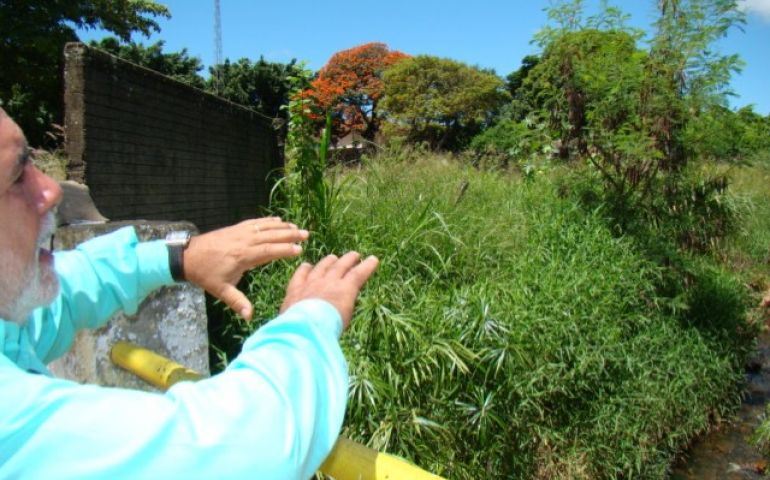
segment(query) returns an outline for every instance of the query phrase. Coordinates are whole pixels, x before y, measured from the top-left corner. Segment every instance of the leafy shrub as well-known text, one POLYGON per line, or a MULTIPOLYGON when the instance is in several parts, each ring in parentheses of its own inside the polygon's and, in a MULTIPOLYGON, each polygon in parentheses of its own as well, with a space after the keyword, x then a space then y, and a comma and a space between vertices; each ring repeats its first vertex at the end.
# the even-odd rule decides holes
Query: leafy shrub
POLYGON ((478 165, 483 163, 487 166, 508 167, 511 163, 520 166, 530 165, 537 162, 542 155, 550 153, 551 149, 551 139, 544 130, 543 125, 532 125, 527 121, 518 122, 508 119, 504 119, 473 138, 469 147, 474 153, 476 158, 475 163, 478 165))
POLYGON ((665 198, 657 208, 666 209, 657 216, 662 219, 665 226, 670 232, 669 237, 677 240, 679 244, 687 248, 702 251, 710 249, 718 241, 734 231, 736 224, 736 211, 727 193, 729 178, 723 174, 714 175, 697 173, 688 170, 677 175, 667 177, 668 185, 664 188, 665 198))
POLYGON ((325 177, 331 137, 332 121, 330 112, 325 112, 325 126, 321 133, 320 139, 316 139, 315 117, 320 116, 310 92, 302 90, 311 76, 311 71, 301 69, 296 76, 290 78, 296 87, 287 108, 289 115, 288 130, 286 140, 286 157, 285 176, 278 184, 278 202, 274 205, 286 219, 303 225, 315 234, 315 241, 334 245, 337 198, 340 190, 325 177))
MULTIPOLYGON (((617 235, 632 235, 642 249, 655 256, 652 250, 665 248, 673 251, 682 248, 698 252, 705 252, 713 249, 719 241, 733 233, 737 227, 739 219, 733 198, 728 195, 729 179, 728 173, 710 170, 704 166, 696 167, 692 166, 649 179, 649 185, 643 189, 616 189, 601 180, 602 175, 592 164, 574 167, 562 180, 560 188, 564 195, 572 195, 588 210, 601 212, 617 235)), ((663 257, 661 265, 669 261, 663 257)))
POLYGON ((584 18, 582 2, 558 1, 546 9, 549 18, 558 25, 544 28, 535 37, 544 49, 539 59, 527 72, 515 94, 527 114, 546 126, 558 141, 558 157, 576 164, 588 163, 591 168, 580 168, 588 196, 596 198, 618 234, 639 234, 651 223, 655 234, 673 234, 672 240, 702 250, 715 238, 731 228, 730 210, 719 203, 727 184, 722 178, 695 178, 698 170, 687 171, 688 165, 699 156, 724 155, 742 155, 766 124, 764 118, 748 110, 736 114, 722 107, 726 102, 726 88, 731 72, 741 65, 736 55, 720 55, 710 46, 745 19, 731 2, 695 2, 673 8, 666 2, 661 2, 653 36, 648 41, 649 48, 639 47, 643 32, 628 27, 620 9, 604 5, 597 16, 584 18))
POLYGON ((723 106, 713 106, 690 119, 686 129, 683 134, 683 143, 687 148, 690 156, 696 158, 725 161, 739 161, 748 159, 760 152, 770 150, 770 119, 761 116, 753 111, 752 107, 745 107, 737 111, 733 111, 723 106))
POLYGON ((528 133, 526 124, 509 120, 503 120, 475 137, 470 144, 470 148, 478 152, 490 152, 507 155, 511 158, 515 158, 521 145, 526 137, 528 133))
POLYGON ((58 181, 63 181, 67 179, 66 171, 67 161, 67 157, 66 153, 60 150, 49 151, 41 150, 35 150, 34 155, 34 162, 37 167, 46 174, 58 181))

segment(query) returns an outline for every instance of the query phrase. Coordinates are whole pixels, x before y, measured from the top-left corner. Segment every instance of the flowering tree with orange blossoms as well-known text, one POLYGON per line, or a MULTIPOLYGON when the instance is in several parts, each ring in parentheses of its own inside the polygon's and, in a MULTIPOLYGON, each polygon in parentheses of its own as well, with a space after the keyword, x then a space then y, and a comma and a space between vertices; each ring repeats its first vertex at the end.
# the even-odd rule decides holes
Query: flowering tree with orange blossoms
POLYGON ((338 133, 344 135, 353 130, 359 131, 365 138, 372 140, 379 128, 379 119, 377 115, 377 105, 383 94, 384 87, 382 77, 383 71, 398 61, 410 57, 402 52, 390 50, 384 43, 369 43, 335 53, 328 62, 319 72, 318 76, 311 84, 311 93, 320 109, 333 112, 336 121, 335 126, 338 133))

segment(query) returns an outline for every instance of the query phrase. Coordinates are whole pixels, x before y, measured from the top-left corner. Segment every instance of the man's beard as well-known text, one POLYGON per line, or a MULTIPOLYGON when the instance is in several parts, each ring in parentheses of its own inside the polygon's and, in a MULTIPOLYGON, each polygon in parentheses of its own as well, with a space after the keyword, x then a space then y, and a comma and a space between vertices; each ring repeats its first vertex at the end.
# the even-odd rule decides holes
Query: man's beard
POLYGON ((49 212, 43 220, 36 246, 37 247, 33 261, 29 265, 23 266, 21 272, 14 272, 10 265, 12 261, 0 254, 0 264, 4 264, 0 270, 7 276, 4 280, 8 282, 18 282, 21 288, 15 298, 6 299, 8 304, 2 306, 7 320, 19 324, 23 324, 34 309, 49 304, 57 295, 59 286, 57 277, 52 264, 41 265, 39 257, 40 248, 50 248, 51 236, 55 230, 55 218, 53 213, 49 212))

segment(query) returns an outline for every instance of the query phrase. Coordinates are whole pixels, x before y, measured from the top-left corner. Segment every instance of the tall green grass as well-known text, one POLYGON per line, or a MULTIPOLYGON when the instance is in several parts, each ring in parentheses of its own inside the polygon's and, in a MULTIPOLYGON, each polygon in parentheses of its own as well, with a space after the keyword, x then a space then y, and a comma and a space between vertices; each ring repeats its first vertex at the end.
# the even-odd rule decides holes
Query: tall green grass
MULTIPOLYGON (((691 262, 688 286, 677 299, 661 297, 662 268, 643 257, 630 239, 614 237, 599 214, 590 214, 556 193, 556 186, 545 176, 529 182, 457 165, 450 159, 405 157, 396 162, 381 158, 361 169, 344 171, 334 245, 314 244, 305 252, 311 262, 331 250, 354 249, 380 257, 381 267, 362 293, 354 322, 342 340, 352 378, 344 435, 410 459, 422 467, 452 479, 515 478, 662 478, 675 451, 738 402, 738 384, 749 329, 744 320, 745 296, 739 282, 707 262, 691 262)), ((295 262, 282 262, 254 273, 248 288, 259 317, 274 317, 295 262)), ((228 324, 228 337, 237 340, 259 325, 245 325, 234 317, 228 324)))
POLYGON ((740 227, 737 233, 724 244, 720 251, 720 255, 735 270, 745 275, 748 282, 753 283, 757 290, 770 288, 770 187, 770 152, 758 156, 753 164, 731 169, 732 187, 740 205, 740 227))
MULTIPOLYGON (((741 273, 744 280, 755 293, 755 301, 759 303, 759 298, 770 289, 770 188, 770 151, 757 155, 752 164, 736 170, 733 175, 736 186, 741 195, 742 205, 742 227, 736 235, 732 243, 724 246, 720 253, 725 261, 732 265, 734 269, 741 273)), ((755 433, 753 440, 765 453, 766 458, 770 458, 770 405, 766 410, 766 417, 755 433)), ((757 310, 758 315, 766 324, 770 322, 770 317, 767 310, 761 311, 757 310)))

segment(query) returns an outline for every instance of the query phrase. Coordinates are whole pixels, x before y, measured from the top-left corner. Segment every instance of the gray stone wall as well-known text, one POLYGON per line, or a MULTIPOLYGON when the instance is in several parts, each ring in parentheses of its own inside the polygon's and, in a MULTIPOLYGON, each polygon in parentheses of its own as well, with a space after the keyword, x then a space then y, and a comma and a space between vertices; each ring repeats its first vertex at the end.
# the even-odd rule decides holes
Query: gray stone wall
POLYGON ((68 179, 87 184, 98 208, 107 217, 113 220, 141 219, 190 221, 204 232, 256 215, 259 206, 267 204, 270 188, 267 179, 269 173, 280 167, 280 158, 271 122, 260 114, 82 44, 74 43, 65 46, 65 119, 66 149, 69 159, 67 170, 68 179))
MULTIPOLYGON (((77 335, 74 345, 66 355, 48 366, 54 375, 80 382, 147 390, 156 390, 134 375, 112 364, 109 355, 112 345, 119 340, 128 341, 167 357, 187 367, 207 375, 209 374, 207 321, 204 291, 187 283, 183 283, 159 289, 146 298, 135 315, 127 315, 121 312, 116 313, 106 325, 98 329, 81 331, 77 335)), ((89 239, 129 225, 134 227, 141 241, 163 238, 170 230, 185 230, 196 233, 195 227, 189 223, 143 222, 110 222, 96 225, 74 225, 59 228, 54 238, 54 250, 68 250, 89 239)))

